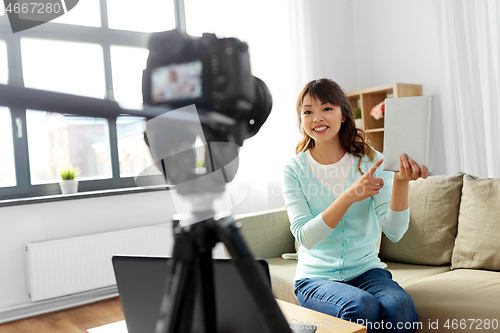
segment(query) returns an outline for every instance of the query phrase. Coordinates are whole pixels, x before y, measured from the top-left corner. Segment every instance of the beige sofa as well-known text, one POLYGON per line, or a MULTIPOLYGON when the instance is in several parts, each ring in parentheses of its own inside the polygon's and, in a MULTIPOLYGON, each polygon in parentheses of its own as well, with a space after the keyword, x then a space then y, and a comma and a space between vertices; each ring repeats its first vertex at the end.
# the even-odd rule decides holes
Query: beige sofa
MULTIPOLYGON (((419 314, 421 326, 418 332, 463 331, 500 332, 500 179, 481 179, 465 174, 448 176, 433 176, 410 183, 410 223, 408 231, 398 243, 393 243, 384 236, 381 241, 380 257, 387 265, 395 280, 407 291, 414 301, 419 314)), ((284 209, 237 216, 242 225, 242 233, 255 256, 266 259, 270 267, 273 288, 276 298, 297 304, 293 289, 296 260, 281 258, 284 253, 296 253, 287 213, 284 209)))

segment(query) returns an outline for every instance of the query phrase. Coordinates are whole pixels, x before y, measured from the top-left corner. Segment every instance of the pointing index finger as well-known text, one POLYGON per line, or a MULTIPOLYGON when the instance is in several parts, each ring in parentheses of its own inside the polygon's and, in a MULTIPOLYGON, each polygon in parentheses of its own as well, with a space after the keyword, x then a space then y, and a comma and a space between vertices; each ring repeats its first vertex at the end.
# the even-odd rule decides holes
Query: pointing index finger
POLYGON ((369 170, 368 173, 369 177, 373 177, 374 173, 378 167, 382 164, 383 160, 382 158, 380 159, 373 165, 372 166, 369 170))

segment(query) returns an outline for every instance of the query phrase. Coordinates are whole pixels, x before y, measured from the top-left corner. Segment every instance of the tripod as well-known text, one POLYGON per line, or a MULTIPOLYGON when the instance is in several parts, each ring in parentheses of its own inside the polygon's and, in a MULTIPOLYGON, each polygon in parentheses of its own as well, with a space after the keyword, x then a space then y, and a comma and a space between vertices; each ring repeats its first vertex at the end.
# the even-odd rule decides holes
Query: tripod
POLYGON ((232 261, 253 299, 254 303, 270 332, 292 332, 288 324, 275 300, 270 287, 239 231, 239 223, 230 215, 213 217, 191 225, 181 226, 182 221, 174 220, 174 227, 175 241, 172 258, 168 264, 164 295, 156 328, 156 333, 198 332, 217 333, 217 322, 212 261, 212 248, 220 241, 224 243, 232 256, 232 261))

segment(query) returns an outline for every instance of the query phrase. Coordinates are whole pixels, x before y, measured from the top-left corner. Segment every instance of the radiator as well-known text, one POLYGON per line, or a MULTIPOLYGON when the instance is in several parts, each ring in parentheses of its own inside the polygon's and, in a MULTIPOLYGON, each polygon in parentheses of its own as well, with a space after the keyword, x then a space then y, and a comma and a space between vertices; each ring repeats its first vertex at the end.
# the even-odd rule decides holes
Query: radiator
POLYGON ((31 300, 35 302, 74 294, 115 285, 116 281, 114 275, 111 258, 116 254, 166 256, 171 254, 173 243, 172 229, 170 223, 161 225, 131 229, 63 239, 30 243, 26 245, 26 250, 28 278, 28 288, 31 300))

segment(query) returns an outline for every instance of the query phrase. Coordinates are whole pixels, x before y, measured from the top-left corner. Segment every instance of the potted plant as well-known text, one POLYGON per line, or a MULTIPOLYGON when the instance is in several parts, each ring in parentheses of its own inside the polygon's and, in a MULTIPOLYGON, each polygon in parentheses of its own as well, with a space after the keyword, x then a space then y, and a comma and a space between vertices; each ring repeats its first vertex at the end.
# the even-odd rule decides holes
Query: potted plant
POLYGON ((205 174, 206 172, 205 162, 204 159, 201 160, 197 158, 195 162, 195 170, 196 174, 205 174))
POLYGON ((68 166, 60 170, 60 175, 62 179, 63 180, 59 183, 61 190, 62 194, 70 194, 77 193, 78 185, 78 180, 74 179, 79 175, 80 172, 78 167, 75 167, 71 165, 68 166))
POLYGON ((361 110, 360 108, 356 108, 354 112, 355 120, 356 127, 359 128, 363 129, 363 122, 361 114, 361 110))

